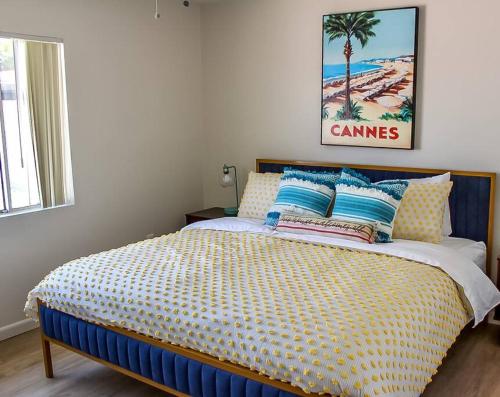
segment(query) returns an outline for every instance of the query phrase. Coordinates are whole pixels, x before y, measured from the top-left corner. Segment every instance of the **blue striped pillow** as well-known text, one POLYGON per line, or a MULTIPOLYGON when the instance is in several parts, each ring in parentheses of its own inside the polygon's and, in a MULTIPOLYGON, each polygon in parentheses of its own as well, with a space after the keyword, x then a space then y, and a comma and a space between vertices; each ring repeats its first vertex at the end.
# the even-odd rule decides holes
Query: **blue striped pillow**
POLYGON ((377 242, 391 242, 394 224, 394 220, 402 198, 408 186, 408 181, 400 180, 371 183, 369 179, 358 173, 350 169, 343 169, 340 178, 337 182, 336 187, 336 196, 335 205, 331 216, 343 220, 372 223, 377 223, 377 242))
POLYGON ((291 168, 285 168, 276 199, 273 205, 268 212, 265 224, 271 226, 276 227, 281 213, 325 217, 335 194, 335 183, 341 176, 330 172, 317 172, 296 170, 291 168))

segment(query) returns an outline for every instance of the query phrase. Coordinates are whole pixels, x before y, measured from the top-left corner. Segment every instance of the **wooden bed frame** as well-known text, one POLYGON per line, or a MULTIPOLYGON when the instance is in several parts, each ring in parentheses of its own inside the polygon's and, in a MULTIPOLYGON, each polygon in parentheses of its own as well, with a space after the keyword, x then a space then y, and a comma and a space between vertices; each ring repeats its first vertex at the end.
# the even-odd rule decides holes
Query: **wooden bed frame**
MULTIPOLYGON (((267 377, 242 366, 217 359, 209 355, 190 349, 168 343, 131 331, 117 327, 99 325, 99 327, 164 350, 212 367, 270 386, 276 389, 304 397, 319 396, 318 394, 307 394, 299 388, 287 383, 267 377)), ((47 336, 41 326, 41 341, 46 377, 54 378, 50 345, 55 344, 102 364, 114 370, 176 396, 186 397, 188 395, 145 377, 120 366, 93 356, 75 348, 59 340, 47 336)), ((451 171, 452 175, 489 178, 490 184, 488 238, 487 244, 488 252, 488 274, 491 278, 490 269, 491 254, 493 238, 494 202, 495 194, 495 182, 496 174, 492 173, 460 171, 451 171)), ((324 168, 340 168, 344 166, 339 164, 312 162, 276 160, 257 160, 256 167, 257 172, 266 172, 266 165, 324 168)), ((439 174, 450 171, 445 170, 393 167, 384 167, 364 165, 344 165, 356 169, 389 171, 428 174, 439 174)), ((40 321, 40 306, 46 306, 44 302, 38 301, 39 310, 38 311, 40 321)))
MULTIPOLYGON (((145 335, 132 331, 117 327, 99 325, 100 328, 106 329, 136 340, 141 341, 168 351, 179 354, 187 358, 210 365, 211 366, 273 387, 277 389, 289 392, 302 397, 309 397, 315 394, 307 394, 300 389, 286 383, 268 378, 240 365, 220 360, 209 355, 187 348, 161 341, 145 335)), ((187 397, 188 395, 166 386, 114 364, 98 358, 76 349, 56 339, 46 336, 40 327, 43 358, 46 377, 50 379, 54 377, 50 345, 52 343, 104 365, 116 371, 171 394, 180 397, 187 397)), ((45 305, 42 301, 38 300, 38 307, 45 305)))

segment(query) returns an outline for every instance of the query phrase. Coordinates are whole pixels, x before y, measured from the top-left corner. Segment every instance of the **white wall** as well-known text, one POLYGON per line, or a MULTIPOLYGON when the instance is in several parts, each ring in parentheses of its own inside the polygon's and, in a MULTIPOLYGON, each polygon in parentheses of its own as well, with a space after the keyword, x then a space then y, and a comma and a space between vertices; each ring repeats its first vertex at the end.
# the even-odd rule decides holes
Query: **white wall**
POLYGON ((0 26, 2 31, 64 38, 65 45, 69 114, 76 206, 0 219, 0 327, 25 319, 23 309, 27 292, 49 271, 68 260, 142 239, 149 233, 164 233, 174 230, 183 224, 183 213, 202 207, 200 124, 201 49, 200 44, 200 12, 196 5, 186 10, 179 2, 162 1, 160 21, 153 20, 153 2, 130 0, 0 0, 0 26))
MULTIPOLYGON (((208 147, 204 170, 204 205, 231 205, 232 193, 221 189, 216 182, 223 162, 236 163, 242 176, 254 169, 256 158, 298 159, 363 164, 391 165, 500 172, 499 150, 500 144, 500 129, 498 124, 500 83, 497 66, 500 62, 497 39, 500 35, 500 25, 497 20, 500 4, 497 0, 418 0, 247 0, 207 6, 202 10, 203 63, 205 132, 208 147), (416 147, 415 151, 320 146, 320 136, 322 15, 327 13, 421 5, 419 54, 416 147)), ((496 237, 500 241, 500 223, 496 222, 496 237)), ((500 247, 497 243, 494 253, 498 253, 500 247)))

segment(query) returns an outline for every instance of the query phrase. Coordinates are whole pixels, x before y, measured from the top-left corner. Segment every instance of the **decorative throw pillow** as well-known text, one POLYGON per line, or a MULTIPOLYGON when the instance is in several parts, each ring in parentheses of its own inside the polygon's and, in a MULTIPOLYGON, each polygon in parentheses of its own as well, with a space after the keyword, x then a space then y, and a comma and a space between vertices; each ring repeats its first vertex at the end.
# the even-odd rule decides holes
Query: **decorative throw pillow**
POLYGON ((332 214, 332 218, 358 222, 377 223, 377 242, 391 242, 395 216, 400 205, 403 196, 409 184, 407 181, 391 181, 375 183, 371 183, 369 179, 362 175, 350 169, 343 169, 340 180, 336 183, 336 199, 332 214))
POLYGON ((260 173, 250 172, 239 209, 238 216, 239 217, 258 219, 264 220, 270 208, 273 204, 276 198, 279 188, 280 181, 283 174, 279 173, 260 173))
POLYGON ((343 239, 365 243, 373 244, 376 238, 377 231, 376 224, 353 222, 340 220, 329 218, 324 218, 283 214, 280 218, 276 230, 279 231, 300 234, 310 234, 343 239))
MULTIPOLYGON (((407 180, 412 184, 429 184, 429 183, 433 184, 450 182, 451 178, 451 173, 449 172, 444 174, 431 177, 411 179, 407 180)), ((443 236, 449 236, 452 234, 451 213, 450 209, 449 200, 446 200, 444 205, 445 205, 443 220, 443 236)))
POLYGON ((453 184, 453 182, 434 184, 435 183, 414 184, 411 182, 403 198, 395 220, 393 236, 395 238, 428 242, 435 243, 441 243, 443 236, 443 218, 445 207, 444 203, 448 198, 453 184))
POLYGON ((281 180, 278 193, 275 202, 268 212, 266 220, 267 225, 275 227, 282 213, 286 213, 299 215, 326 216, 328 210, 335 194, 335 182, 339 179, 339 175, 331 172, 314 172, 297 170, 292 168, 285 168, 283 176, 281 180))

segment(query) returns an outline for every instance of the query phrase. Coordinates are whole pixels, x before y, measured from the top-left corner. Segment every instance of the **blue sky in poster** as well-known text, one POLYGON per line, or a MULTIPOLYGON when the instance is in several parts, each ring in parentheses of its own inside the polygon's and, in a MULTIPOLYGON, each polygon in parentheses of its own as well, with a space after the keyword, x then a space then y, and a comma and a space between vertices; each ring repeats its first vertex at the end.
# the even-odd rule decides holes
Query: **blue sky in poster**
MULTIPOLYGON (((415 9, 403 9, 399 10, 380 11, 375 13, 376 18, 382 21, 374 27, 375 37, 371 37, 367 45, 363 49, 357 39, 353 38, 352 42, 354 54, 351 59, 352 63, 374 58, 393 57, 404 55, 414 54, 415 9)), ((328 35, 325 34, 324 65, 342 64, 346 62, 343 53, 343 49, 345 42, 345 38, 339 39, 329 42, 328 35)))

